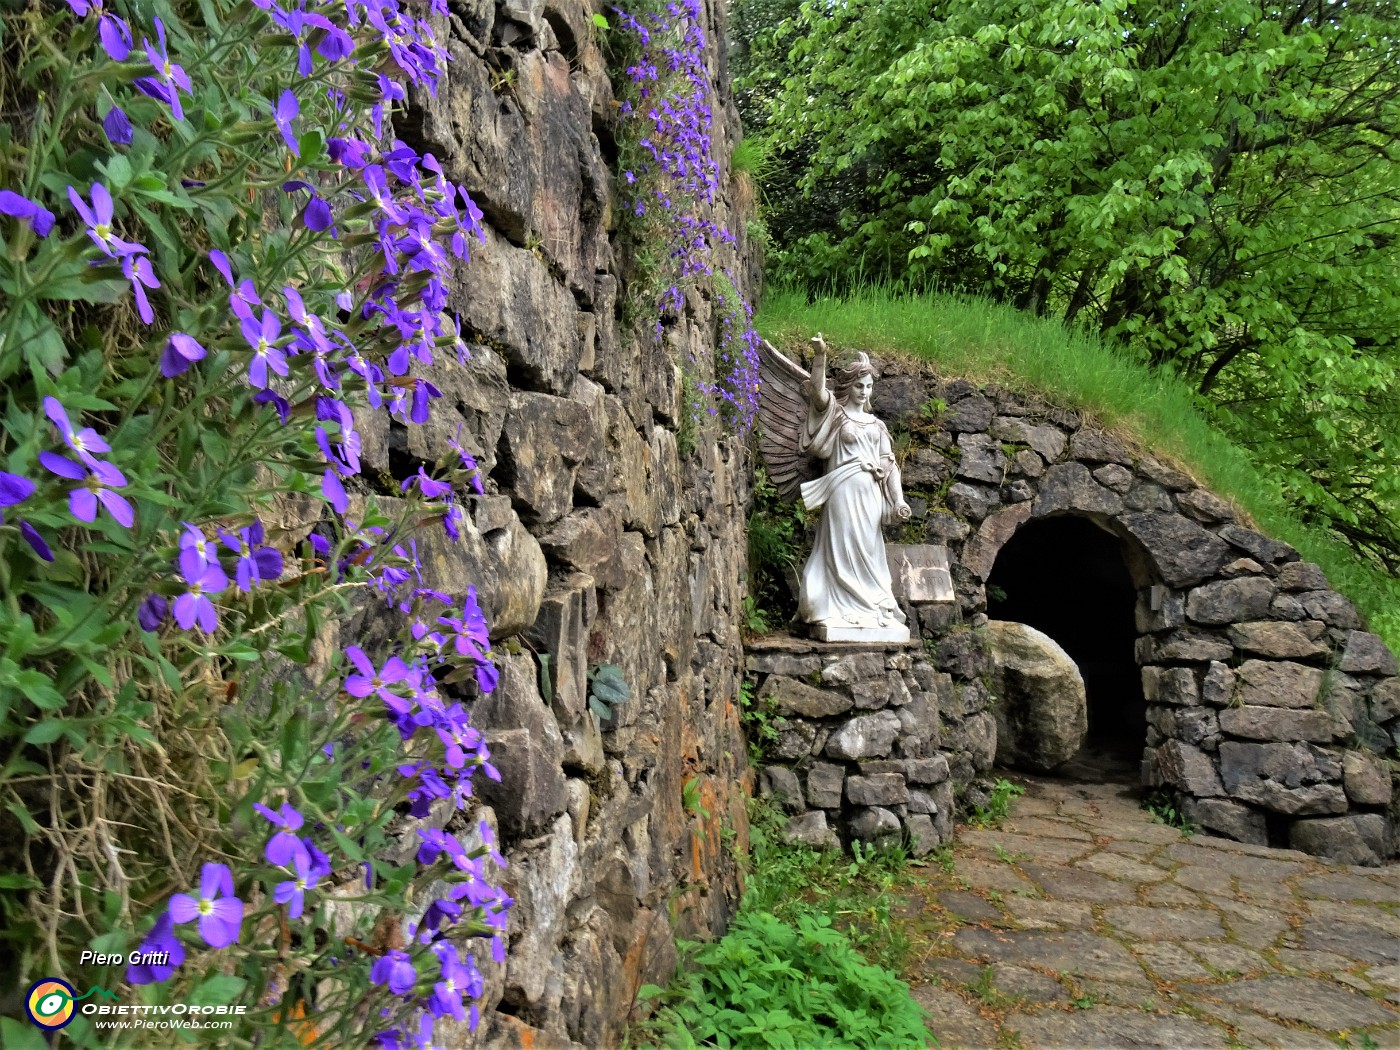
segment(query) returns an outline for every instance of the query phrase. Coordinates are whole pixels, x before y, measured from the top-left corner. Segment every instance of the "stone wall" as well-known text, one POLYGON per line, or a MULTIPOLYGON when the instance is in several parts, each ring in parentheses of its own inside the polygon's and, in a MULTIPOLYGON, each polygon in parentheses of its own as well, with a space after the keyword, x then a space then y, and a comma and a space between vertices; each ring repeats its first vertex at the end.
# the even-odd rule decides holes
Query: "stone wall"
MULTIPOLYGON (((901 468, 916 524, 887 534, 890 540, 947 544, 957 601, 914 608, 936 685, 921 694, 938 714, 933 747, 950 761, 950 782, 961 796, 980 790, 977 780, 995 753, 995 722, 987 711, 986 584, 1004 544, 1026 523, 1064 514, 1085 517, 1120 539, 1138 593, 1136 628, 1148 726, 1143 751, 1145 784, 1173 790, 1185 815, 1208 830, 1247 842, 1281 844, 1355 863, 1376 863, 1397 853, 1394 766, 1384 755, 1400 745, 1400 686, 1395 658, 1315 565, 1303 562, 1294 548, 1258 533, 1228 501, 1200 486, 1188 474, 1044 401, 960 380, 946 381, 907 359, 881 359, 874 408, 894 432, 911 435, 901 468), (933 398, 947 405, 933 422, 923 407, 933 398)), ((846 782, 846 822, 858 817, 856 796, 893 756, 924 754, 925 727, 906 743, 907 717, 887 745, 846 782)), ((804 776, 808 803, 833 778, 823 767, 838 729, 800 761, 782 760, 804 776)), ((828 675, 825 667, 804 673, 795 656, 750 655, 749 670, 771 676, 762 686, 783 697, 773 678, 828 675)), ((763 773, 768 789, 782 795, 783 773, 763 773)), ((832 717, 812 722, 820 735, 832 717)))
MULTIPOLYGON (((440 159, 449 178, 464 183, 484 213, 487 238, 459 273, 449 306, 458 310, 471 358, 461 366, 449 355, 426 376, 443 391, 428 427, 411 430, 363 419, 364 459, 380 479, 378 502, 393 511, 399 484, 456 436, 481 465, 486 494, 466 497, 470 518, 457 545, 432 532, 419 540, 426 585, 458 596, 474 585, 489 622, 502 681, 485 699, 459 685, 503 777, 500 785, 476 777, 486 821, 497 828, 508 865, 501 880, 513 899, 506 963, 494 966, 479 942, 467 942, 488 980, 481 1025, 474 1037, 461 1025, 446 1043, 452 1046, 602 1046, 617 1044, 641 983, 667 983, 676 963, 673 939, 722 932, 739 899, 737 859, 746 850, 746 796, 752 791, 736 704, 743 659, 737 625, 742 603, 749 462, 741 441, 709 433, 688 456, 679 452, 681 353, 714 344, 716 321, 705 294, 691 293, 681 316, 666 316, 664 341, 651 337, 655 314, 643 298, 625 312, 631 269, 614 182, 619 116, 591 16, 605 5, 567 0, 463 0, 440 25, 454 59, 435 100, 418 94, 397 134, 440 159), (600 663, 619 666, 632 694, 604 723, 588 710, 588 671, 600 663), (685 808, 682 788, 694 779, 701 805, 685 808)), ((712 217, 736 232, 737 246, 716 246, 714 262, 731 267, 749 299, 754 268, 744 234, 752 195, 742 182, 727 183, 712 217)), ((715 153, 723 169, 739 130, 718 48, 711 46, 715 153)), ((337 627, 342 638, 365 638, 390 625, 369 607, 337 627)), ((711 42, 724 39, 724 4, 712 3, 705 29, 711 42)), ((418 844, 412 825, 403 828, 405 860, 418 844)))

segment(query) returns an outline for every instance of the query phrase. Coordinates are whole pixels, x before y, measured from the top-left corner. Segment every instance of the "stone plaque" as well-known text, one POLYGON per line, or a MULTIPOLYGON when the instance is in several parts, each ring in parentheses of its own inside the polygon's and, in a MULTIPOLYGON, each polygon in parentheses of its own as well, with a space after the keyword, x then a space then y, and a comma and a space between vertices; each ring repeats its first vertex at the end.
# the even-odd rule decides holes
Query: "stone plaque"
POLYGON ((915 545, 888 544, 885 549, 895 596, 913 603, 952 602, 956 600, 950 573, 946 546, 929 544, 915 545))

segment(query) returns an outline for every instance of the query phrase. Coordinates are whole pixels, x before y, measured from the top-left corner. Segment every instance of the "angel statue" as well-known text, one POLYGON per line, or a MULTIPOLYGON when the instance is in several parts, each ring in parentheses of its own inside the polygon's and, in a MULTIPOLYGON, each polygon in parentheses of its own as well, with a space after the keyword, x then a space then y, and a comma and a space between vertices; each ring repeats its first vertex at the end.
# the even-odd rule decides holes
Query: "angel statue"
POLYGON ((908 641, 909 630, 893 593, 881 525, 910 518, 886 425, 869 411, 874 372, 867 355, 861 352, 853 364, 835 370, 830 391, 826 380, 826 346, 819 332, 812 342, 816 351, 811 375, 763 340, 760 345, 760 445, 771 480, 780 494, 790 499, 799 494, 807 510, 823 508, 812 552, 802 572, 798 618, 809 625, 813 637, 823 641, 908 641))

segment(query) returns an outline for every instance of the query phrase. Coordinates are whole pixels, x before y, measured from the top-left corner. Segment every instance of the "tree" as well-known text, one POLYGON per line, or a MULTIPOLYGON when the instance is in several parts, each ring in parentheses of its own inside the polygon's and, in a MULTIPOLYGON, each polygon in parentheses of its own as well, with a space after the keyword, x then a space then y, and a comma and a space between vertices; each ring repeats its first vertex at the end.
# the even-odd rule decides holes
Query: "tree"
POLYGON ((1226 429, 1272 468, 1304 516, 1328 524, 1394 572, 1400 565, 1400 415, 1395 334, 1400 317, 1400 90, 1396 3, 1221 1, 1207 4, 1114 0, 848 0, 804 3, 791 35, 790 72, 765 131, 778 151, 804 159, 792 182, 768 188, 798 219, 773 255, 779 279, 837 288, 865 278, 972 290, 1096 331, 1188 379, 1215 406, 1226 429))

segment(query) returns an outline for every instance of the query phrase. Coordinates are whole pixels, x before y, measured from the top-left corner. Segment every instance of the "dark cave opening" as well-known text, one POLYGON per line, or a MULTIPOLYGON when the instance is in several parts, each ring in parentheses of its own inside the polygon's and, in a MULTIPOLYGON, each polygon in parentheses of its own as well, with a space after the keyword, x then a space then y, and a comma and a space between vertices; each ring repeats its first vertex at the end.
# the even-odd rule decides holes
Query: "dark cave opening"
POLYGON ((1116 767, 1120 776, 1129 769, 1135 781, 1146 740, 1146 707, 1135 652, 1135 610, 1137 590, 1127 564, 1125 542, 1088 519, 1062 515, 1023 525, 1001 549, 987 583, 989 617, 1024 623, 1053 638, 1078 665, 1085 684, 1089 732, 1083 753, 1087 761, 1073 763, 1078 768, 1116 767))

